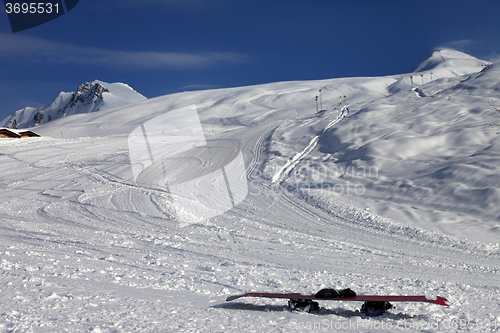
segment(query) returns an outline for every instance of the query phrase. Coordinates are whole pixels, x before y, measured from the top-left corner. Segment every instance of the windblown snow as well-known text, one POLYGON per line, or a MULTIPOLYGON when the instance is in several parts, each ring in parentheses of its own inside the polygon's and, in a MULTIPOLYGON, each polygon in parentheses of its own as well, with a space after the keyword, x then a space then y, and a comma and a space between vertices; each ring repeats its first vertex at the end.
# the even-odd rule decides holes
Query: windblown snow
POLYGON ((0 139, 0 231, 0 332, 227 332, 401 331, 420 332, 456 331, 489 332, 500 331, 500 245, 500 140, 489 103, 497 101, 500 88, 500 67, 450 49, 438 49, 406 75, 276 83, 247 87, 179 93, 150 99, 120 99, 114 87, 131 91, 129 87, 98 83, 117 99, 93 113, 75 112, 37 125, 42 138, 0 139), (195 104, 206 140, 227 140, 239 143, 245 164, 248 195, 244 201, 222 214, 196 224, 180 225, 169 188, 138 186, 134 180, 128 143, 130 133, 157 116, 195 104), (250 298, 224 302, 230 294, 254 291, 314 293, 324 288, 350 288, 359 294, 443 296, 449 300, 451 307, 420 303, 400 303, 381 317, 365 317, 356 302, 321 302, 318 313, 289 312, 283 300, 250 298), (324 112, 316 113, 315 99, 321 89, 324 112))

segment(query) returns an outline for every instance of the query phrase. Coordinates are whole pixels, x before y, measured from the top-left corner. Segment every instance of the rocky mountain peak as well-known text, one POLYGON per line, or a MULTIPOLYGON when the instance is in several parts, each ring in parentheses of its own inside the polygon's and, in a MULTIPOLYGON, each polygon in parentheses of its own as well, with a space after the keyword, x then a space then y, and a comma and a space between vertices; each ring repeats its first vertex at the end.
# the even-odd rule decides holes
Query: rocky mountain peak
POLYGON ((105 109, 145 100, 146 98, 127 85, 120 83, 114 83, 110 84, 96 80, 96 81, 81 83, 74 92, 62 92, 49 104, 39 108, 26 107, 13 113, 12 115, 0 122, 0 126, 11 128, 17 127, 22 128, 37 126, 54 120, 63 117, 76 114, 95 112, 105 109))
POLYGON ((109 93, 110 91, 105 87, 101 84, 97 82, 85 82, 78 87, 76 92, 73 95, 72 102, 73 106, 80 102, 86 105, 91 103, 95 103, 99 99, 103 99, 102 93, 109 93))

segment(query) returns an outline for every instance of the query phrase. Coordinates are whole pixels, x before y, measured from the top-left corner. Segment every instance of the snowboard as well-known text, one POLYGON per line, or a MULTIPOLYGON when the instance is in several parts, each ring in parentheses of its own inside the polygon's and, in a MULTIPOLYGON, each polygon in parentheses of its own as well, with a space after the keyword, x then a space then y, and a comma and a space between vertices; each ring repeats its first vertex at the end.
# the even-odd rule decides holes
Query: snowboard
POLYGON ((447 298, 439 297, 435 299, 430 299, 425 296, 417 296, 391 295, 387 296, 379 295, 358 295, 351 297, 340 297, 318 298, 313 294, 287 293, 278 293, 256 292, 251 292, 243 294, 232 295, 227 298, 226 301, 231 301, 243 297, 253 297, 276 298, 290 299, 307 300, 325 300, 348 301, 381 302, 426 302, 445 306, 449 306, 447 298))
POLYGON ((362 308, 362 312, 369 316, 377 316, 385 313, 385 310, 389 309, 393 306, 388 302, 425 302, 445 306, 449 306, 449 303, 447 299, 442 297, 437 297, 433 299, 422 296, 388 295, 363 295, 347 296, 325 297, 317 297, 317 294, 283 293, 252 292, 242 294, 232 295, 227 298, 226 301, 232 301, 239 298, 246 297, 256 297, 271 298, 288 299, 289 301, 288 305, 291 310, 296 310, 300 308, 304 311, 308 312, 319 309, 318 303, 314 301, 320 300, 343 301, 360 301, 365 302, 362 308))

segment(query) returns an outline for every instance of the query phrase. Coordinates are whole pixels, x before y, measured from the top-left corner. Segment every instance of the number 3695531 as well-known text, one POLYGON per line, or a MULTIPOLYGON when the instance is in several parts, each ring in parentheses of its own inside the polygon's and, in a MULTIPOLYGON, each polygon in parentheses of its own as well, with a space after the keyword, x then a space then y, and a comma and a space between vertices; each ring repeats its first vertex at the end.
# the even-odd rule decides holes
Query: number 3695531
POLYGON ((19 13, 26 14, 28 13, 33 14, 39 13, 37 14, 50 14, 54 12, 57 13, 59 12, 59 4, 57 3, 54 4, 50 3, 6 3, 6 10, 7 14, 12 14, 10 13, 19 14, 19 13))

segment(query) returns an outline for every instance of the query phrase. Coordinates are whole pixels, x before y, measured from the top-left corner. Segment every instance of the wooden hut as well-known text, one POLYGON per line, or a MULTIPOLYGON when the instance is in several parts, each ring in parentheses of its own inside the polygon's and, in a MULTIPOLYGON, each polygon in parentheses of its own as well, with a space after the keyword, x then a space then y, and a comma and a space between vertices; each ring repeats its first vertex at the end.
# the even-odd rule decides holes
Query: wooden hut
POLYGON ((21 134, 20 136, 17 132, 12 131, 14 130, 4 128, 0 128, 0 138, 21 138, 21 134))
POLYGON ((36 133, 29 130, 21 130, 4 128, 0 128, 0 138, 17 138, 36 137, 40 137, 40 135, 36 134, 36 133))
POLYGON ((21 138, 32 137, 39 137, 41 136, 36 133, 29 130, 23 130, 25 131, 20 131, 19 133, 21 137, 21 138))

